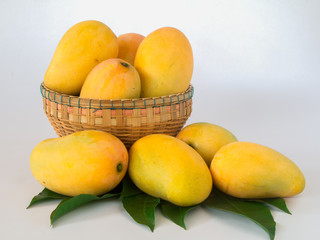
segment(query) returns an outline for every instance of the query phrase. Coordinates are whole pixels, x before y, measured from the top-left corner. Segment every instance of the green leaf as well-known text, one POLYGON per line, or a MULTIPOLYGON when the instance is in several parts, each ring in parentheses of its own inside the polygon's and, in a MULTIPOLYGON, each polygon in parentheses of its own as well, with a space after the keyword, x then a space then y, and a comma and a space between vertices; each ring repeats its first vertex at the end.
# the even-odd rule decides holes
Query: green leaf
POLYGON ((120 198, 121 199, 142 193, 142 191, 133 184, 135 183, 133 183, 128 175, 126 175, 123 180, 122 183, 122 190, 120 198))
POLYGON ((260 202, 270 205, 271 205, 279 209, 288 214, 292 214, 291 213, 287 207, 284 199, 280 198, 271 198, 267 199, 256 199, 251 201, 255 201, 260 202))
POLYGON ((178 225, 185 229, 186 229, 186 227, 184 221, 185 216, 189 211, 198 206, 184 207, 178 206, 168 202, 165 202, 160 205, 161 207, 162 212, 171 220, 178 225))
POLYGON ((148 195, 143 192, 139 188, 138 189, 127 174, 123 180, 123 185, 121 194, 120 198, 122 201, 123 207, 136 222, 148 226, 152 232, 155 226, 155 209, 160 202, 160 199, 148 195))
POLYGON ((66 198, 62 201, 60 203, 55 210, 51 213, 50 217, 51 221, 51 225, 59 218, 71 211, 81 206, 93 201, 105 199, 117 196, 119 196, 119 193, 108 193, 99 197, 94 195, 88 194, 81 194, 77 196, 73 197, 69 198, 71 197, 66 198))
POLYGON ((155 224, 155 209, 160 202, 160 198, 155 198, 144 193, 140 193, 140 194, 133 195, 128 197, 123 197, 122 199, 122 203, 124 208, 135 221, 141 224, 147 225, 150 229, 152 231, 154 230, 155 224))
POLYGON ((42 202, 51 199, 62 199, 67 198, 67 196, 56 193, 46 188, 44 188, 44 190, 34 197, 33 198, 27 208, 27 209, 31 207, 31 206, 40 202, 42 202))
POLYGON ((272 216, 269 208, 265 204, 258 202, 248 201, 230 196, 223 193, 221 191, 214 187, 212 193, 208 198, 203 204, 208 207, 219 209, 235 213, 246 217, 253 221, 261 227, 268 233, 271 240, 273 240, 275 236, 275 230, 276 224, 272 216))

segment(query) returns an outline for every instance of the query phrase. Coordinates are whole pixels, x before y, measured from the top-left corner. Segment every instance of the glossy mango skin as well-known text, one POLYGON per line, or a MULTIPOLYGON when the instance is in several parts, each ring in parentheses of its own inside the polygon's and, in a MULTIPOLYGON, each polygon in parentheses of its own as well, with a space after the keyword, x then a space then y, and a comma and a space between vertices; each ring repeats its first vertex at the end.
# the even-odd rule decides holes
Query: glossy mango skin
POLYGON ((181 140, 185 142, 191 146, 200 154, 207 164, 209 167, 216 152, 222 147, 232 142, 237 141, 237 138, 230 132, 226 129, 217 125, 209 123, 203 122, 194 123, 187 126, 182 129, 176 137, 181 140))
POLYGON ((147 36, 141 43, 137 51, 134 65, 138 72, 139 72, 142 84, 141 97, 156 97, 169 95, 184 92, 188 87, 191 81, 193 70, 193 55, 191 46, 188 40, 184 34, 176 28, 169 27, 165 27, 154 31, 147 36))
POLYGON ((139 75, 135 68, 127 62, 121 59, 109 59, 102 62, 95 67, 89 74, 85 81, 81 90, 80 96, 81 98, 102 99, 132 99, 140 97, 141 89, 141 83, 139 75))
POLYGON ((212 178, 209 169, 202 158, 195 150, 185 143, 174 137, 162 134, 153 134, 142 138, 134 143, 129 152, 129 156, 130 162, 128 172, 132 180, 136 186, 146 193, 152 196, 161 198, 179 206, 189 206, 198 204, 205 200, 211 192, 212 186, 212 178))
POLYGON ((230 195, 240 198, 263 198, 288 197, 296 195, 302 192, 305 186, 305 177, 295 163, 280 153, 272 149, 259 144, 244 142, 234 142, 222 147, 215 155, 210 167, 213 178, 214 185, 218 187, 222 191, 230 195))
POLYGON ((73 95, 79 95, 82 85, 88 74, 96 65, 104 60, 117 57, 118 51, 118 41, 116 36, 109 27, 98 21, 90 20, 81 22, 71 27, 64 35, 60 41, 54 53, 53 57, 44 77, 44 84, 49 88, 58 92, 73 95))
POLYGON ((81 194, 89 194, 100 195, 110 191, 118 185, 124 176, 126 172, 128 164, 128 153, 123 143, 117 138, 109 133, 91 130, 87 130, 58 138, 48 139, 41 142, 32 150, 30 161, 30 166, 32 173, 38 182, 48 189, 61 194, 69 196, 75 196, 81 194))
POLYGON ((142 35, 135 33, 128 33, 118 36, 119 49, 118 58, 122 59, 128 62, 132 65, 134 65, 134 62, 137 50, 142 41, 145 37, 142 35))

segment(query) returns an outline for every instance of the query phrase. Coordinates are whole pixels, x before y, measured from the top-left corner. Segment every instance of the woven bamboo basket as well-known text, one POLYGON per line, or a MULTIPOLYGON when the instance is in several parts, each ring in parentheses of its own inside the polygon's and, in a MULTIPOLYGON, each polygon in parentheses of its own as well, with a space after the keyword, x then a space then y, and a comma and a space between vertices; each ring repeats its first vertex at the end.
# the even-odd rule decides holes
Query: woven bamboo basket
POLYGON ((108 100, 86 99, 59 93, 49 89, 42 83, 40 88, 43 99, 43 105, 45 113, 58 136, 64 136, 76 132, 84 130, 99 130, 111 133, 119 138, 129 149, 136 140, 142 137, 150 134, 161 133, 176 136, 184 125, 191 113, 192 109, 192 99, 194 90, 191 84, 185 92, 173 95, 161 97, 117 100, 108 100))

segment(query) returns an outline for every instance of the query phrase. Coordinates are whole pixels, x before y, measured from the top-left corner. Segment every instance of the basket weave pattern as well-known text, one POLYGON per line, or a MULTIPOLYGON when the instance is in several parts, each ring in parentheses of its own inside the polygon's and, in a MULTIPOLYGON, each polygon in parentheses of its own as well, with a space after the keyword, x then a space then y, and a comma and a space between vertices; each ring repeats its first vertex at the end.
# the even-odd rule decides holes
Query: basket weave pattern
POLYGON ((108 100, 86 99, 58 93, 49 89, 42 83, 40 88, 43 99, 43 104, 44 110, 50 122, 58 136, 64 136, 76 132, 84 130, 99 130, 111 133, 121 139, 128 149, 133 143, 140 138, 147 135, 157 133, 162 133, 174 136, 181 130, 191 113, 192 107, 193 88, 191 84, 185 92, 179 94, 161 97, 132 99, 128 100, 108 100))

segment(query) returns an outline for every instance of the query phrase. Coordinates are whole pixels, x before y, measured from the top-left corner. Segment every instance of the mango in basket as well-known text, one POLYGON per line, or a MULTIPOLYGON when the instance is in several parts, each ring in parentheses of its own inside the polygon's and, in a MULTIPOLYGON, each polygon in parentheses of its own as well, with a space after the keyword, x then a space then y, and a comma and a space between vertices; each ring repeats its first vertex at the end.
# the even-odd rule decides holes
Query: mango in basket
POLYGON ((305 184, 305 177, 295 163, 280 153, 270 148, 258 144, 246 142, 234 142, 222 147, 215 155, 211 163, 210 169, 212 174, 214 183, 219 189, 228 194, 240 198, 263 198, 288 197, 296 195, 303 191, 305 184))
POLYGON ((73 95, 79 95, 82 85, 92 68, 104 60, 117 57, 118 51, 118 41, 116 36, 109 27, 102 23, 102 22, 90 20, 81 22, 70 28, 64 35, 60 41, 56 49, 51 62, 44 76, 44 84, 49 88, 58 92, 73 95))
POLYGON ((177 138, 163 134, 152 134, 144 137, 135 142, 131 148, 129 154, 130 162, 128 172, 132 180, 136 186, 146 193, 152 196, 161 198, 180 206, 189 206, 198 204, 205 200, 211 192, 212 186, 212 178, 208 167, 205 162, 195 150, 187 144, 177 138))
POLYGON ((237 141, 237 138, 230 132, 226 129, 222 127, 210 123, 200 122, 198 123, 190 124, 181 130, 177 136, 177 138, 185 142, 194 148, 202 157, 206 162, 209 167, 215 154, 220 148, 229 143, 237 141))
POLYGON ((81 98, 102 99, 131 99, 140 97, 141 87, 141 83, 139 75, 135 68, 127 62, 121 59, 109 59, 104 61, 99 64, 90 72, 85 81, 81 90, 80 96, 81 98))
POLYGON ((118 58, 122 59, 128 62, 132 65, 134 65, 134 61, 136 54, 138 48, 140 44, 144 38, 145 37, 141 35, 136 33, 125 33, 127 34, 123 34, 118 37, 119 47, 119 49, 118 58))
POLYGON ((45 187, 55 192, 70 196, 75 196, 81 194, 90 194, 99 195, 108 192, 117 186, 125 175, 128 164, 128 153, 123 143, 117 138, 109 133, 98 131, 88 130, 57 138, 44 140, 35 147, 32 152, 30 162, 31 171, 35 178, 45 187))
POLYGON ((141 97, 156 97, 180 93, 186 91, 191 81, 193 70, 193 55, 191 46, 185 35, 177 29, 170 27, 165 27, 154 31, 147 36, 141 43, 137 51, 134 65, 139 73, 142 82, 141 97))

